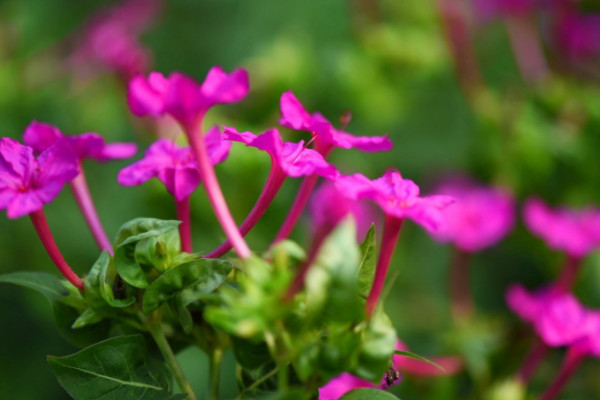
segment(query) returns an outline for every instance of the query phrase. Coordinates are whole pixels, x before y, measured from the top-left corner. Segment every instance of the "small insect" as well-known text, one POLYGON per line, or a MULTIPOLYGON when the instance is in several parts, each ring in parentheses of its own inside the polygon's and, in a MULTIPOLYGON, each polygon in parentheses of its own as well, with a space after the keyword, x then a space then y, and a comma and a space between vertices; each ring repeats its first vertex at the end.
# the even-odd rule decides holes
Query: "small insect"
POLYGON ((391 367, 386 371, 384 378, 385 382, 386 385, 384 389, 388 388, 394 384, 399 380, 401 376, 399 371, 394 369, 395 368, 391 367))
POLYGON ((125 299, 126 297, 126 286, 124 282, 121 277, 117 275, 114 282, 113 287, 113 294, 115 299, 125 299))

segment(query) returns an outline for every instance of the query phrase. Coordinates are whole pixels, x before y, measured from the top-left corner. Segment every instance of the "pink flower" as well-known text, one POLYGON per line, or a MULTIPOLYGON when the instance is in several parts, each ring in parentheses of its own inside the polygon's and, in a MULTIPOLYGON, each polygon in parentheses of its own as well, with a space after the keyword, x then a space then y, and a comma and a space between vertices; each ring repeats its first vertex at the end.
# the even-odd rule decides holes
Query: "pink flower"
POLYGON ((130 107, 133 113, 139 116, 150 115, 157 117, 166 114, 171 115, 187 129, 205 114, 215 104, 232 103, 242 100, 247 94, 249 90, 249 80, 247 72, 243 69, 238 69, 230 74, 225 73, 222 68, 217 66, 210 70, 204 82, 200 86, 192 79, 178 72, 173 73, 167 77, 157 72, 151 72, 147 78, 140 75, 132 79, 129 84, 128 98, 130 107))
POLYGON ((512 285, 507 292, 507 301, 510 308, 524 320, 532 324, 538 335, 549 347, 572 346, 586 334, 588 327, 588 312, 572 294, 563 292, 552 287, 547 287, 530 293, 520 285, 512 285))
POLYGON ((149 52, 139 43, 139 37, 154 21, 161 7, 161 0, 130 0, 98 14, 81 34, 82 38, 78 48, 71 57, 73 64, 96 64, 120 73, 124 78, 129 78, 147 69, 150 62, 149 52))
POLYGON ((33 154, 33 149, 9 138, 1 138, 0 143, 0 209, 7 209, 7 216, 12 219, 20 217, 42 209, 43 205, 49 203, 58 195, 64 184, 77 176, 79 172, 78 167, 77 157, 67 140, 60 140, 42 152, 36 160, 33 154))
POLYGON ((555 250, 562 251, 573 257, 582 258, 597 247, 600 236, 600 211, 589 209, 578 211, 565 208, 551 209, 541 199, 533 198, 526 202, 524 210, 525 223, 531 232, 545 241, 548 247, 555 250))
POLYGON ((500 188, 490 188, 464 183, 449 183, 438 189, 438 193, 449 195, 457 199, 456 203, 450 205, 444 211, 447 221, 446 228, 435 235, 438 240, 445 242, 451 242, 459 249, 468 252, 476 252, 495 244, 503 238, 513 228, 515 217, 515 209, 513 197, 505 190, 500 188))
POLYGON ((385 214, 400 219, 409 218, 421 225, 430 232, 434 232, 444 228, 446 220, 444 213, 444 209, 455 201, 453 197, 443 195, 419 197, 419 188, 412 180, 404 179, 398 171, 387 171, 383 176, 372 181, 361 174, 356 174, 349 176, 340 176, 335 182, 336 188, 350 198, 359 200, 366 199, 373 201, 381 207, 385 214))
POLYGON ((340 130, 335 129, 331 123, 324 117, 318 113, 309 114, 290 90, 281 96, 280 104, 281 114, 280 124, 292 129, 308 131, 315 134, 317 138, 317 149, 321 154, 326 155, 335 147, 347 149, 354 148, 367 152, 371 152, 386 151, 391 149, 393 144, 388 138, 388 135, 371 137, 361 136, 355 136, 340 130))
POLYGON ((255 135, 250 132, 246 132, 238 133, 235 128, 224 127, 225 132, 223 136, 224 139, 245 143, 248 146, 257 148, 266 152, 270 155, 273 165, 283 170, 287 176, 296 177, 317 174, 331 180, 335 179, 339 173, 335 167, 325 161, 322 155, 316 151, 306 148, 303 140, 298 143, 287 142, 283 142, 277 129, 271 129, 259 135, 255 135))
POLYGON ((328 182, 324 182, 317 188, 312 197, 309 208, 312 217, 313 231, 317 232, 322 229, 328 232, 337 226, 347 215, 352 214, 357 224, 357 240, 362 241, 370 227, 377 219, 372 209, 362 202, 350 199, 337 190, 334 184, 328 182))
POLYGON ((319 400, 337 400, 349 391, 360 388, 376 388, 376 385, 368 381, 348 373, 343 373, 332 379, 325 385, 319 389, 319 400))
POLYGON ((583 14, 578 11, 576 5, 565 3, 563 6, 563 11, 559 17, 556 26, 556 38, 557 44, 561 51, 572 61, 578 61, 585 60, 600 54, 600 14, 583 14))
POLYGON ((132 157, 137 151, 137 145, 130 143, 118 143, 106 144, 104 138, 95 133, 84 133, 79 135, 67 136, 62 133, 59 129, 49 124, 33 121, 26 129, 23 136, 23 139, 26 145, 31 147, 37 153, 41 153, 62 138, 66 138, 76 153, 80 161, 86 158, 92 158, 100 162, 105 162, 114 159, 124 159, 132 157))
MULTIPOLYGON (((151 145, 145 153, 144 158, 121 170, 118 176, 118 180, 121 185, 128 186, 139 185, 155 176, 165 184, 168 191, 174 196, 177 201, 181 201, 188 197, 197 187, 201 180, 196 161, 190 147, 180 147, 169 140, 162 138, 151 145)), ((223 162, 227 157, 231 146, 230 142, 222 140, 219 128, 215 126, 204 135, 212 164, 223 162)))

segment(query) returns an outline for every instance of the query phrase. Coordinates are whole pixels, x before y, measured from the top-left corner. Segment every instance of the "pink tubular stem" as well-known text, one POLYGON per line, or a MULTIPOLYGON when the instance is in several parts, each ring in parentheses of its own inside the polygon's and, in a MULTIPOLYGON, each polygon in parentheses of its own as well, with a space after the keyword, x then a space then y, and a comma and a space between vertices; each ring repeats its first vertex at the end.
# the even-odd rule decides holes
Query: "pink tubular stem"
POLYGON ((287 216, 279 230, 273 242, 276 243, 287 238, 288 238, 306 206, 312 192, 317 182, 319 177, 317 174, 313 174, 304 178, 298 191, 297 195, 287 216))
POLYGON ((315 260, 324 241, 333 228, 327 229, 319 229, 314 235, 310 249, 306 259, 300 266, 296 275, 289 287, 284 297, 284 301, 290 301, 295 295, 301 291, 304 286, 306 279, 306 277, 315 260))
POLYGON ((510 41, 518 67, 523 78, 528 83, 535 83, 548 77, 549 75, 549 70, 536 28, 531 17, 525 16, 511 16, 506 18, 506 23, 510 41))
POLYGON ((70 182, 70 186, 77 203, 98 246, 102 250, 106 250, 113 256, 113 250, 111 242, 107 236, 102 224, 100 220, 89 190, 82 166, 80 164, 80 174, 70 182))
POLYGON ((450 270, 450 275, 449 279, 452 316, 456 322, 468 319, 474 312, 474 307, 470 285, 470 253, 457 248, 453 248, 452 263, 450 270))
POLYGON ((199 166, 199 172, 206 192, 217 218, 238 256, 243 259, 250 257, 251 251, 240 233, 227 205, 209 157, 201 128, 201 121, 192 129, 187 129, 187 135, 199 166))
POLYGON ((539 365, 546 356, 550 349, 541 339, 536 339, 537 342, 535 343, 533 348, 526 357, 521 366, 517 374, 517 378, 522 384, 527 384, 537 369, 539 365))
POLYGON ((48 225, 43 209, 30 213, 29 215, 35 229, 50 257, 64 277, 80 290, 84 291, 84 282, 79 277, 71 268, 64 259, 58 248, 48 225))
MULTIPOLYGON (((263 190, 249 214, 239 227, 239 231, 243 237, 252 229, 264 214, 280 189, 284 182, 287 176, 279 167, 273 165, 270 172, 266 183, 263 190)), ((206 258, 216 258, 220 257, 229 251, 232 247, 230 240, 227 240, 215 249, 204 256, 206 258)))
POLYGON ((403 219, 388 215, 385 218, 384 229, 381 248, 378 260, 373 284, 365 305, 366 314, 370 318, 374 313, 383 289, 389 266, 402 227, 403 219))
POLYGON ((568 350, 562 365, 557 375, 554 380, 543 395, 538 400, 553 400, 558 396, 583 359, 586 353, 574 348, 568 350))
POLYGON ((190 200, 189 195, 180 201, 175 200, 177 219, 181 221, 181 223, 179 226, 179 231, 181 242, 182 249, 184 252, 191 253, 193 252, 192 248, 191 227, 190 204, 190 200))
POLYGON ((570 292, 575 282, 582 263, 582 258, 568 255, 566 261, 561 273, 555 282, 555 287, 562 291, 566 292, 570 292))

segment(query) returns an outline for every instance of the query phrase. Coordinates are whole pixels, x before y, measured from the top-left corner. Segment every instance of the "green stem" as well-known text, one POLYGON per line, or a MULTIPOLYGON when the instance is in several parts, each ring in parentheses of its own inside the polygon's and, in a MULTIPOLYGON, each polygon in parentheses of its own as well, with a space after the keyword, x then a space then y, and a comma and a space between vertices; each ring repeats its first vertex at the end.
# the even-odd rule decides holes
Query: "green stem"
POLYGON ((223 358, 223 349, 217 347, 212 351, 210 355, 209 378, 209 385, 208 389, 207 400, 219 400, 219 391, 220 381, 221 365, 223 358))
POLYGON ((274 375, 279 372, 279 367, 277 367, 272 370, 260 378, 255 381, 249 386, 242 391, 237 397, 236 400, 241 400, 247 392, 251 391, 257 388, 263 383, 274 375))
POLYGON ((278 377, 278 390, 281 391, 285 390, 288 386, 288 370, 287 365, 281 365, 279 366, 278 377))
POLYGON ((165 336, 158 319, 149 319, 140 313, 140 318, 144 323, 149 332, 152 336, 158 348, 172 373, 181 391, 189 395, 189 400, 198 400, 189 382, 185 376, 182 369, 177 360, 165 336))

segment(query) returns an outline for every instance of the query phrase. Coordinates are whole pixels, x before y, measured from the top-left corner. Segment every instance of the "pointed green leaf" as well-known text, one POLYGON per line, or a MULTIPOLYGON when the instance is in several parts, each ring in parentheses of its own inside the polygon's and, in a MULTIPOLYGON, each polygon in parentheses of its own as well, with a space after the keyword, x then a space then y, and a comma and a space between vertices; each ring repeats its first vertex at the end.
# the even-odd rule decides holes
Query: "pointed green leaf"
POLYGON ((53 313, 56 324, 60 334, 70 343, 75 346, 81 348, 85 347, 102 340, 106 339, 109 335, 110 324, 108 320, 104 320, 99 323, 76 329, 71 328, 75 322, 79 318, 80 314, 77 310, 66 305, 61 302, 55 302, 53 308, 53 313))
POLYGON ((103 317, 90 308, 86 308, 74 322, 72 325, 72 329, 77 329, 96 324, 104 319, 103 317))
POLYGON ((350 391, 340 398, 340 400, 398 400, 399 398, 388 392, 381 390, 377 389, 365 388, 361 388, 350 391))
POLYGON ((37 291, 46 297, 49 302, 52 303, 56 300, 63 298, 69 295, 69 292, 66 286, 68 283, 56 275, 43 272, 20 271, 6 274, 0 276, 0 282, 9 283, 29 288, 37 291))
POLYGON ((185 307, 202 296, 210 293, 220 286, 225 280, 233 268, 232 264, 227 261, 216 259, 199 259, 183 264, 179 265, 168 270, 159 277, 146 289, 143 299, 143 309, 144 313, 148 313, 159 307, 163 303, 169 301, 177 296, 181 305, 185 307))
POLYGON ((362 257, 358 269, 357 277, 358 276, 359 293, 366 298, 372 286, 374 278, 377 260, 375 226, 372 225, 367 234, 362 244, 360 245, 360 249, 362 257))
POLYGON ((430 364, 434 366, 442 371, 446 371, 443 367, 436 363, 426 358, 414 353, 408 351, 396 350, 395 349, 394 354, 399 355, 405 356, 419 360, 430 364))
POLYGON ((149 400, 179 400, 187 397, 183 394, 174 394, 170 392, 170 377, 164 367, 148 356, 144 339, 141 335, 133 335, 112 338, 86 348, 70 356, 60 357, 49 356, 48 361, 60 383, 74 400, 119 400, 126 399, 149 400))

